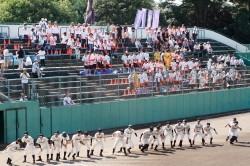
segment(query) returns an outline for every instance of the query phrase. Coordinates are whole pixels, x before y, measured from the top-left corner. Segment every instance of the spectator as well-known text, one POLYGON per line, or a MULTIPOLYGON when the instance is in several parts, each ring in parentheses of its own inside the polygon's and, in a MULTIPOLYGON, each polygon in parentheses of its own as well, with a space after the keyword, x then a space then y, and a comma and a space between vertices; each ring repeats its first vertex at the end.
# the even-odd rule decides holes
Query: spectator
POLYGON ((142 48, 143 50, 143 47, 142 46, 139 38, 137 38, 135 44, 136 47, 139 52, 142 48))
POLYGON ((239 64, 239 66, 245 66, 244 62, 242 58, 243 57, 241 57, 238 62, 239 64))
POLYGON ((30 35, 31 43, 31 48, 34 49, 35 49, 35 44, 37 37, 37 36, 36 32, 34 28, 32 28, 31 31, 30 35))
POLYGON ((22 78, 21 82, 22 84, 22 94, 23 92, 26 97, 28 94, 28 80, 30 77, 29 72, 28 74, 27 69, 23 69, 23 73, 21 73, 20 78, 22 78))
POLYGON ((74 22, 71 22, 70 27, 69 25, 69 30, 70 36, 73 36, 73 38, 75 33, 74 22))
MULTIPOLYGON (((117 33, 118 43, 121 43, 122 41, 122 28, 118 23, 117 28, 117 33)), ((124 32, 128 31, 126 30, 128 29, 125 30, 124 28, 124 32)))
POLYGON ((23 94, 25 93, 21 93, 21 97, 20 97, 19 101, 27 101, 27 99, 25 95, 23 94))
POLYGON ((1 64, 0 68, 1 66, 1 71, 4 70, 5 64, 4 56, 1 54, 0 55, 0 66, 1 64))
POLYGON ((124 33, 124 38, 125 42, 124 40, 125 47, 128 47, 129 43, 129 39, 130 35, 128 31, 128 28, 124 33))
POLYGON ((75 44, 75 48, 74 46, 75 49, 76 59, 80 59, 80 52, 81 44, 79 40, 79 38, 77 38, 75 44))
POLYGON ((71 93, 67 92, 65 97, 63 101, 63 104, 64 106, 73 105, 75 104, 72 100, 70 96, 70 94, 71 93))
POLYGON ((53 26, 52 29, 52 33, 55 38, 56 43, 59 43, 60 42, 59 39, 60 41, 59 36, 60 29, 57 22, 55 21, 53 26))
POLYGON ((86 42, 86 38, 88 38, 88 35, 86 31, 85 32, 85 28, 83 28, 81 34, 81 47, 85 47, 86 49, 86 44, 85 46, 86 42))
POLYGON ((25 53, 23 49, 23 46, 20 46, 18 52, 17 50, 16 54, 18 58, 18 69, 22 70, 23 68, 23 59, 25 55, 25 53))
POLYGON ((135 80, 134 75, 131 71, 128 77, 129 85, 130 92, 131 91, 135 90, 134 89, 134 84, 135 80))
POLYGON ((131 29, 132 34, 131 38, 131 42, 134 43, 135 37, 136 39, 135 32, 135 28, 133 23, 131 29))
POLYGON ((38 44, 39 48, 43 46, 45 42, 45 35, 42 30, 41 28, 40 28, 37 34, 38 38, 38 44))
POLYGON ((25 24, 24 22, 22 30, 23 34, 23 42, 26 43, 28 42, 28 30, 26 22, 25 24))
POLYGON ((111 26, 110 25, 110 30, 112 31, 110 31, 113 39, 115 39, 116 28, 113 22, 111 26))
POLYGON ((46 55, 44 48, 45 47, 41 47, 38 53, 37 52, 37 57, 38 55, 40 60, 41 66, 41 67, 45 67, 45 53, 46 55))
POLYGON ((106 30, 107 33, 110 33, 110 25, 111 24, 107 23, 106 30))
POLYGON ((153 34, 151 28, 148 28, 147 33, 147 47, 150 48, 152 47, 152 40, 153 34))
POLYGON ((158 61, 161 60, 160 57, 160 53, 158 49, 157 49, 155 53, 154 54, 154 58, 155 62, 157 59, 158 61))
POLYGON ((195 25, 192 33, 192 37, 194 41, 194 43, 196 43, 199 31, 198 30, 196 26, 195 25))
POLYGON ((38 61, 39 60, 35 59, 32 65, 32 72, 33 78, 37 78, 42 77, 43 74, 42 73, 39 66, 38 61))
POLYGON ((75 28, 75 39, 78 40, 76 39, 80 40, 81 30, 81 26, 79 22, 75 28))
POLYGON ((89 50, 91 50, 92 52, 93 48, 94 40, 95 40, 93 36, 93 33, 90 33, 88 37, 88 46, 89 50))
POLYGON ((8 68, 11 63, 11 61, 12 57, 11 59, 10 54, 8 49, 5 45, 3 52, 4 58, 4 64, 6 69, 8 69, 8 68))
MULTIPOLYGON (((66 34, 66 32, 64 32, 62 38, 61 39, 62 49, 61 47, 62 51, 62 54, 66 54, 68 52, 66 51, 67 49, 66 45, 67 47, 68 38, 66 34)), ((85 41, 85 38, 84 39, 85 41)), ((83 40, 83 39, 82 38, 82 40, 83 40)))

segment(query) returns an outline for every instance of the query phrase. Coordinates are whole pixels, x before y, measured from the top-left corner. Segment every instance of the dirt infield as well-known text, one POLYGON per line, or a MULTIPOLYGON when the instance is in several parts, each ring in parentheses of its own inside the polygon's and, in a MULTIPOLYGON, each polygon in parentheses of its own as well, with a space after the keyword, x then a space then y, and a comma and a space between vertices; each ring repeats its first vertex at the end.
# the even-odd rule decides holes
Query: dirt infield
MULTIPOLYGON (((134 135, 133 140, 135 144, 135 148, 131 150, 132 153, 128 156, 126 156, 122 153, 116 153, 112 156, 112 148, 114 143, 109 134, 104 145, 104 151, 103 153, 104 157, 99 157, 99 147, 95 148, 94 155, 90 160, 86 156, 86 150, 85 146, 81 146, 80 155, 75 161, 70 158, 66 161, 61 160, 60 162, 52 161, 49 164, 45 162, 36 162, 36 164, 32 164, 32 158, 31 154, 28 154, 27 159, 27 163, 22 163, 23 159, 23 151, 21 150, 13 153, 14 156, 13 165, 57 165, 64 166, 68 165, 81 166, 87 166, 100 165, 104 166, 115 165, 124 165, 122 166, 130 165, 137 166, 135 165, 153 166, 167 165, 176 166, 188 165, 197 166, 232 166, 236 165, 241 166, 247 166, 250 162, 250 127, 249 123, 250 119, 250 113, 243 113, 239 114, 203 120, 200 122, 204 125, 208 122, 210 122, 212 127, 216 128, 218 135, 213 132, 214 138, 213 145, 208 144, 205 146, 201 146, 201 139, 198 135, 196 138, 195 146, 189 148, 189 143, 187 137, 184 137, 183 146, 182 148, 176 147, 174 149, 170 149, 168 137, 166 140, 166 146, 167 150, 162 150, 161 145, 158 147, 159 151, 157 152, 150 149, 143 154, 140 151, 138 147, 139 143, 137 138, 134 135), (232 145, 225 141, 229 128, 224 128, 225 124, 232 120, 235 116, 239 122, 239 125, 244 129, 240 131, 238 140, 239 142, 232 145)), ((7 155, 0 153, 0 165, 6 165, 7 155)), ((195 122, 188 122, 191 127, 191 137, 193 134, 193 126, 195 122)), ((44 151, 41 158, 45 161, 46 155, 44 151)), ((139 136, 144 129, 136 130, 139 136)), ((205 142, 209 142, 209 137, 207 137, 205 142)), ((38 147, 35 152, 38 153, 38 147)), ((61 159, 63 153, 61 151, 61 159)), ((179 141, 177 138, 177 145, 179 141)))

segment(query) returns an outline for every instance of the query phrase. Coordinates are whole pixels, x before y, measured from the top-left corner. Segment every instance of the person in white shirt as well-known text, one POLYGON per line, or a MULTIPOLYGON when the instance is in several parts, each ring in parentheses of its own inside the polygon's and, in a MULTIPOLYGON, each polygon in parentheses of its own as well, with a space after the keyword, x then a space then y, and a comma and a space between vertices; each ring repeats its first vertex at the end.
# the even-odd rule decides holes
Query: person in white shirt
POLYGON ((163 132, 162 147, 164 149, 165 149, 164 145, 165 143, 166 137, 169 136, 171 147, 172 149, 173 147, 173 128, 167 120, 166 126, 162 127, 163 132))
POLYGON ((75 28, 75 39, 78 40, 76 39, 80 40, 81 31, 81 27, 79 22, 75 28))
POLYGON ((229 131, 229 133, 232 138, 230 140, 230 144, 235 144, 233 143, 236 139, 237 142, 238 132, 237 130, 240 129, 241 132, 242 130, 242 128, 238 125, 238 121, 235 121, 233 125, 232 123, 230 126, 231 127, 229 131))
POLYGON ((22 94, 23 92, 26 97, 28 94, 28 80, 30 77, 29 72, 28 74, 27 69, 23 69, 23 73, 20 74, 20 78, 22 78, 21 82, 22 84, 22 94))
MULTIPOLYGON (((160 141, 163 137, 163 130, 162 130, 160 125, 158 125, 155 129, 154 127, 154 132, 153 130, 155 138, 154 142, 156 142, 156 144, 155 148, 153 148, 154 144, 152 142, 151 146, 151 149, 154 149, 154 151, 158 151, 157 147, 159 146, 160 142, 160 141)), ((153 142, 154 137, 151 135, 149 141, 149 145, 152 141, 153 142)))
POLYGON ((94 139, 95 137, 95 142, 94 142, 92 147, 91 148, 91 154, 89 155, 93 155, 94 150, 97 145, 99 144, 101 147, 100 154, 101 158, 103 156, 102 153, 104 148, 103 141, 103 139, 106 143, 106 139, 104 133, 103 134, 102 129, 98 129, 98 132, 95 134, 94 139))
POLYGON ((139 52, 142 48, 143 50, 143 47, 142 46, 139 38, 137 38, 135 42, 135 45, 139 52))
POLYGON ((183 120, 182 126, 183 124, 184 128, 184 134, 183 139, 185 135, 187 135, 190 145, 191 148, 192 146, 192 144, 190 136, 190 128, 191 130, 190 125, 185 121, 187 120, 183 120))
POLYGON ((132 69, 133 61, 133 56, 131 51, 130 54, 127 58, 128 63, 129 67, 129 71, 130 69, 129 73, 132 69))
POLYGON ((204 133, 203 125, 200 123, 200 119, 198 117, 197 122, 194 126, 194 131, 193 140, 193 144, 194 146, 196 136, 199 135, 201 136, 202 140, 202 145, 205 146, 204 133))
POLYGON ((107 53, 104 57, 104 66, 103 64, 104 68, 109 68, 110 66, 110 57, 107 53))
POLYGON ((69 135, 65 132, 61 132, 63 133, 59 135, 62 139, 61 146, 63 148, 64 154, 63 160, 68 160, 66 158, 67 148, 68 146, 67 145, 70 139, 69 135))
POLYGON ((74 36, 75 33, 74 22, 71 22, 71 23, 68 29, 69 29, 69 32, 71 36, 74 36))
POLYGON ((77 38, 75 43, 74 46, 76 57, 76 59, 80 59, 80 54, 81 44, 79 40, 79 38, 77 38))
POLYGON ((182 147, 182 145, 184 134, 185 133, 184 126, 182 125, 180 120, 179 119, 177 123, 174 127, 174 129, 175 135, 173 147, 175 147, 175 144, 178 136, 180 135, 180 141, 179 146, 182 147))
POLYGON ((210 144, 212 144, 213 136, 212 132, 210 131, 213 130, 214 130, 215 133, 218 134, 215 128, 211 127, 209 122, 208 124, 207 122, 207 125, 203 127, 205 128, 203 128, 205 132, 204 140, 206 136, 209 135, 210 135, 210 144))
POLYGON ((81 46, 84 48, 86 48, 86 40, 88 37, 88 35, 86 31, 85 32, 85 28, 83 28, 81 32, 81 46))
POLYGON ((153 131, 154 129, 151 125, 151 127, 143 132, 140 137, 139 142, 142 142, 141 146, 140 144, 139 147, 144 154, 145 151, 143 150, 148 149, 149 145, 149 139, 151 135, 152 135, 155 140, 154 132, 153 131))
POLYGON ((144 57, 145 61, 149 61, 149 54, 147 48, 144 54, 144 57))
POLYGON ((23 34, 24 43, 28 43, 28 36, 29 32, 27 26, 26 22, 25 24, 24 22, 22 30, 23 34))
POLYGON ((35 49, 35 43, 37 38, 37 34, 34 28, 32 28, 30 33, 31 47, 33 49, 35 49))
POLYGON ((79 158, 79 152, 78 154, 80 147, 81 142, 82 144, 82 137, 83 137, 81 133, 82 133, 81 130, 78 130, 76 134, 74 134, 71 141, 72 141, 72 153, 74 148, 74 155, 73 153, 72 157, 75 161, 75 157, 77 153, 79 158))
POLYGON ((45 57, 46 51, 45 53, 44 47, 41 47, 37 55, 38 56, 39 56, 41 67, 45 67, 45 57))
POLYGON ((245 66, 244 62, 242 58, 243 57, 241 57, 238 62, 239 66, 245 66))
POLYGON ((59 43, 59 35, 60 29, 57 22, 55 20, 54 25, 52 28, 52 33, 55 38, 56 43, 59 43))
POLYGON ((161 81, 163 81, 163 76, 161 70, 157 70, 159 71, 155 74, 155 77, 157 85, 156 87, 156 91, 159 91, 161 86, 161 81))
MULTIPOLYGON (((129 154, 130 153, 132 152, 130 151, 133 147, 134 149, 134 144, 132 140, 132 136, 134 133, 137 138, 137 133, 135 133, 135 132, 132 125, 128 125, 128 128, 125 129, 124 132, 126 135, 128 139, 127 141, 130 146, 127 150, 129 154)), ((122 150, 122 148, 121 148, 119 152, 123 151, 122 150)))
POLYGON ((212 59, 209 59, 207 63, 207 68, 209 72, 211 69, 211 65, 212 59))
POLYGON ((117 131, 112 134, 112 136, 111 140, 115 139, 113 138, 116 137, 115 144, 114 142, 113 150, 112 154, 114 154, 116 148, 119 143, 121 143, 121 147, 123 148, 125 156, 127 156, 125 144, 125 137, 126 139, 126 144, 128 143, 128 139, 126 134, 124 133, 124 129, 120 129, 122 130, 117 131))
POLYGON ((82 139, 82 144, 86 146, 87 150, 87 157, 90 158, 89 151, 90 153, 90 148, 92 145, 92 137, 87 133, 89 132, 85 131, 83 136, 82 139))
POLYGON ((57 153, 56 157, 56 161, 59 161, 60 155, 60 151, 62 139, 59 135, 59 131, 55 131, 54 134, 50 139, 52 142, 53 146, 51 146, 51 156, 50 160, 53 160, 53 153, 56 149, 56 155, 57 153))
POLYGON ((67 92, 65 97, 63 101, 63 104, 64 106, 73 105, 75 104, 70 97, 70 93, 68 92, 67 92))
POLYGON ((26 161, 27 153, 28 150, 30 150, 32 155, 33 161, 33 163, 35 163, 35 159, 34 150, 35 152, 34 139, 30 136, 29 136, 27 131, 24 132, 24 137, 22 138, 22 142, 27 144, 26 145, 26 146, 24 150, 24 158, 23 163, 27 162, 26 161))
POLYGON ((89 59, 90 54, 87 52, 87 54, 86 52, 82 58, 83 64, 84 64, 85 72, 85 73, 89 73, 88 72, 90 68, 90 64, 89 59))
POLYGON ((88 49, 92 51, 93 47, 94 41, 95 40, 93 35, 91 32, 88 37, 88 49))
POLYGON ((42 161, 41 156, 41 152, 44 150, 46 150, 47 156, 47 162, 50 162, 49 157, 49 147, 48 140, 49 142, 48 138, 44 137, 43 134, 40 134, 39 137, 36 142, 39 146, 40 150, 39 148, 38 155, 38 157, 39 159, 35 161, 42 161))
POLYGON ((8 153, 8 155, 7 164, 12 165, 11 161, 13 160, 13 156, 12 151, 18 148, 20 148, 20 143, 22 142, 20 138, 18 138, 18 139, 10 144, 4 149, 3 153, 8 153))
POLYGON ((66 32, 64 32, 62 37, 61 40, 61 44, 66 44, 68 39, 66 32))
POLYGON ((33 78, 37 78, 42 77, 42 73, 39 67, 39 64, 37 59, 35 59, 32 65, 32 70, 33 78))
POLYGON ((190 73, 191 79, 190 84, 196 84, 197 77, 197 73, 194 67, 190 73))

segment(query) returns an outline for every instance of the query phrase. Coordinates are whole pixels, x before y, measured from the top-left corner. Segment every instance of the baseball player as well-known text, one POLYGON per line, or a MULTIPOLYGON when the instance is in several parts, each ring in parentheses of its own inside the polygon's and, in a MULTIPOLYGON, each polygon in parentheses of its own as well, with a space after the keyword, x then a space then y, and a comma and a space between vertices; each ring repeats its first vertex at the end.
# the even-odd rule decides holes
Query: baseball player
POLYGON ((85 131, 83 136, 82 139, 82 144, 86 146, 87 150, 87 157, 90 158, 89 151, 90 153, 90 148, 92 145, 92 137, 87 133, 89 132, 85 131))
POLYGON ((238 133, 237 129, 241 129, 239 130, 242 131, 242 128, 238 125, 238 121, 235 121, 234 124, 231 125, 230 131, 230 135, 232 138, 230 140, 230 144, 235 144, 233 142, 237 139, 238 135, 238 133))
POLYGON ((184 127, 181 123, 181 120, 178 120, 176 125, 174 127, 175 136, 174 141, 173 147, 175 147, 175 145, 178 135, 180 135, 180 142, 178 146, 182 147, 182 145, 184 134, 184 127))
POLYGON ((6 153, 7 152, 9 157, 8 158, 7 160, 7 164, 12 165, 11 161, 13 160, 13 156, 12 151, 20 147, 21 140, 19 137, 17 140, 8 145, 5 149, 3 153, 6 153))
POLYGON ((65 132, 61 132, 63 133, 59 135, 62 139, 61 144, 61 148, 63 148, 64 154, 63 160, 67 160, 66 157, 67 150, 67 146, 68 142, 70 139, 69 135, 65 132))
MULTIPOLYGON (((156 145, 154 149, 156 151, 158 151, 157 147, 158 147, 160 143, 160 139, 163 138, 163 134, 162 136, 163 130, 162 131, 161 126, 158 125, 155 129, 154 128, 153 134, 155 137, 155 141, 154 142, 156 142, 156 145)), ((150 144, 153 140, 154 137, 152 136, 150 136, 149 143, 150 144)), ((154 145, 152 142, 151 147, 151 149, 153 149, 153 145, 154 145)))
POLYGON ((53 147, 51 145, 51 156, 50 160, 53 160, 53 153, 55 149, 57 153, 56 160, 57 161, 59 161, 60 151, 60 150, 62 139, 59 135, 59 131, 55 131, 54 134, 50 139, 52 141, 53 147))
POLYGON ((153 130, 154 128, 152 126, 148 129, 150 130, 146 130, 141 134, 139 142, 143 141, 142 142, 142 146, 141 144, 139 147, 144 154, 145 151, 144 150, 148 148, 149 144, 148 139, 149 141, 150 136, 152 135, 155 140, 155 136, 152 134, 154 134, 153 130))
POLYGON ((210 135, 210 144, 212 144, 213 136, 212 132, 210 131, 213 130, 214 130, 216 134, 218 134, 215 128, 211 127, 209 122, 208 124, 207 122, 207 125, 203 127, 205 128, 203 128, 205 132, 204 140, 206 136, 209 135, 210 135))
POLYGON ((126 145, 128 142, 128 138, 126 134, 124 133, 124 129, 120 129, 122 130, 117 131, 112 134, 112 136, 111 140, 115 139, 113 138, 116 137, 116 138, 113 148, 113 153, 111 154, 114 154, 115 150, 115 149, 120 142, 121 144, 121 145, 124 151, 125 156, 127 156, 125 144, 125 137, 126 139, 126 145))
MULTIPOLYGON (((161 124, 158 124, 156 128, 154 128, 154 133, 156 130, 158 126, 159 128, 159 132, 161 132, 160 136, 163 138, 162 134, 163 132, 163 130, 161 124)), ((153 147, 154 145, 153 136, 150 136, 149 143, 150 145, 151 143, 151 148, 149 149, 155 149, 153 147)), ((157 131, 155 135, 155 136, 157 139, 156 134, 157 134, 159 133, 157 131)), ((158 144, 157 148, 159 146, 158 144)))
POLYGON ((200 122, 200 119, 197 119, 197 122, 194 126, 194 131, 193 140, 193 144, 194 146, 195 139, 197 135, 200 135, 202 138, 202 145, 205 146, 204 133, 203 126, 200 122))
POLYGON ((35 148, 34 143, 34 139, 30 136, 29 136, 27 131, 24 132, 24 137, 22 139, 23 144, 25 141, 26 145, 26 146, 24 150, 24 159, 23 163, 26 162, 27 152, 29 150, 30 150, 33 158, 33 163, 35 163, 35 157, 34 152, 35 148))
POLYGON ((100 144, 101 148, 100 152, 100 156, 104 156, 102 154, 104 148, 103 141, 103 139, 105 143, 106 141, 106 139, 104 133, 103 134, 102 129, 98 129, 98 132, 96 133, 94 137, 95 137, 95 143, 94 141, 93 145, 91 149, 91 154, 89 155, 93 155, 94 149, 96 146, 96 145, 100 144))
MULTIPOLYGON (((128 144, 131 146, 127 149, 128 153, 131 153, 130 149, 131 150, 133 147, 134 149, 134 144, 132 140, 132 136, 134 133, 137 138, 137 133, 135 133, 135 132, 132 125, 129 125, 128 128, 125 129, 124 132, 127 136, 128 140, 128 144)), ((121 147, 119 152, 122 152, 122 147, 121 147)))
MULTIPOLYGON (((237 121, 236 118, 233 118, 233 121, 229 122, 225 127, 229 126, 230 127, 229 130, 228 135, 226 139, 227 142, 230 136, 231 126, 237 121)), ((236 129, 236 133, 238 136, 238 132, 236 129)), ((236 142, 238 142, 237 137, 236 138, 236 142)))
POLYGON ((171 145, 171 148, 173 148, 173 143, 172 139, 173 137, 173 128, 170 124, 170 122, 168 122, 167 121, 166 126, 163 127, 163 133, 164 131, 163 135, 162 144, 162 148, 165 149, 164 145, 166 137, 169 136, 171 145))
POLYGON ((47 162, 50 162, 49 157, 49 139, 43 136, 43 134, 40 134, 39 137, 36 142, 39 146, 40 150, 39 148, 38 154, 38 158, 40 158, 36 161, 42 161, 41 157, 41 153, 43 150, 44 149, 46 150, 47 156, 47 162))
POLYGON ((183 139, 185 135, 187 135, 190 145, 190 147, 192 147, 192 143, 190 137, 190 128, 191 130, 190 125, 185 121, 187 120, 183 120, 183 124, 182 124, 184 127, 184 134, 183 139))
POLYGON ((81 133, 82 133, 80 129, 79 131, 78 129, 77 134, 74 134, 71 141, 72 141, 72 148, 71 153, 73 150, 73 148, 75 152, 74 153, 72 156, 73 159, 75 159, 75 155, 79 152, 80 146, 80 142, 81 144, 82 138, 83 138, 81 133))

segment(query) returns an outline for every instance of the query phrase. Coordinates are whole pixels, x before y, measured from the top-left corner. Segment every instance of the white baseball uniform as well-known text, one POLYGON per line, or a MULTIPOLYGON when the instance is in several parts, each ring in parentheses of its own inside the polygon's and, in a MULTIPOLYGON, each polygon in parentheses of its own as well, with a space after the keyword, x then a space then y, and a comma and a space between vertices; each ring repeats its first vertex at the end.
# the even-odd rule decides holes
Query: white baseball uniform
MULTIPOLYGON (((158 146, 160 143, 161 136, 163 132, 163 131, 164 130, 160 129, 158 131, 156 127, 153 132, 154 137, 155 135, 155 140, 156 144, 154 144, 158 146)), ((152 143, 152 142, 154 139, 152 135, 151 135, 149 139, 149 144, 152 143)))
POLYGON ((36 143, 40 145, 41 147, 38 152, 38 156, 41 156, 42 149, 45 149, 47 154, 49 154, 49 149, 48 138, 44 137, 42 137, 42 139, 39 137, 36 142, 36 143))
POLYGON ((173 128, 170 124, 168 128, 168 126, 164 126, 163 128, 164 134, 164 139, 162 139, 162 143, 165 143, 165 140, 168 135, 170 139, 170 141, 172 141, 173 135, 172 131, 173 133, 173 128))
POLYGON ((183 140, 184 135, 183 134, 184 130, 184 126, 181 124, 176 124, 174 127, 175 132, 176 132, 175 136, 175 140, 177 140, 177 139, 180 134, 180 140, 183 140))
POLYGON ((188 136, 188 140, 190 140, 190 129, 191 129, 189 124, 187 122, 186 125, 182 124, 184 126, 185 134, 183 137, 183 139, 186 134, 188 136))
POLYGON ((134 129, 130 129, 128 128, 124 130, 124 134, 125 132, 128 138, 128 143, 132 149, 133 147, 134 149, 134 144, 132 140, 132 136, 135 132, 134 133, 134 129))
POLYGON ((203 125, 201 124, 196 123, 194 126, 195 132, 194 131, 193 142, 198 134, 199 135, 203 138, 201 139, 204 139, 204 136, 202 132, 203 125))
POLYGON ((152 137, 154 133, 152 130, 150 133, 150 130, 146 130, 141 134, 143 134, 141 140, 142 138, 142 144, 144 145, 149 144, 149 139, 152 134, 152 137))
POLYGON ((60 148, 62 139, 58 134, 57 138, 54 134, 50 139, 52 142, 53 140, 54 146, 54 147, 52 146, 51 149, 51 154, 53 154, 54 150, 57 150, 55 151, 58 153, 60 153, 60 148), (54 149, 55 146, 56 149, 55 149, 54 149))
POLYGON ((11 159, 12 161, 13 157, 12 151, 13 151, 21 146, 17 143, 16 142, 15 140, 14 143, 13 141, 10 145, 9 143, 7 150, 6 148, 6 152, 7 152, 10 159, 11 159))
MULTIPOLYGON (((229 123, 231 127, 233 125, 235 124, 234 121, 232 121, 229 123)), ((229 128, 228 136, 231 136, 231 128, 229 128)), ((235 132, 238 137, 238 130, 235 131, 235 132)))
POLYGON ((73 148, 75 151, 75 153, 78 153, 80 149, 80 145, 82 145, 80 143, 83 137, 82 135, 74 134, 72 138, 72 146, 73 144, 71 152, 73 152, 73 148))
POLYGON ((127 137, 127 136, 124 132, 122 135, 121 131, 116 131, 114 134, 116 138, 113 148, 115 149, 119 143, 121 143, 121 147, 125 147, 125 139, 123 139, 127 137))
MULTIPOLYGON (((214 128, 210 126, 209 127, 205 126, 203 127, 205 128, 203 128, 206 134, 211 136, 209 137, 212 138, 213 138, 213 134, 212 134, 211 130, 214 130, 214 128)), ((205 137, 205 136, 204 135, 204 137, 205 137)))
MULTIPOLYGON (((67 142, 68 140, 69 142, 70 138, 68 134, 66 135, 68 136, 64 137, 62 135, 62 134, 58 135, 62 138, 62 144, 65 144, 66 146, 67 142)), ((65 146, 61 146, 63 147, 63 151, 66 152, 67 152, 67 148, 65 146)))
POLYGON ((89 149, 90 151, 90 142, 92 139, 93 138, 89 135, 85 136, 87 135, 83 135, 82 140, 82 141, 85 145, 88 151, 89 149))
POLYGON ((94 137, 95 139, 95 140, 92 146, 91 150, 95 150, 94 149, 96 146, 97 145, 99 144, 100 145, 102 150, 104 149, 103 141, 104 137, 104 133, 99 134, 98 132, 97 132, 94 137))
POLYGON ((22 140, 22 142, 25 142, 27 144, 24 150, 24 155, 27 155, 27 151, 30 150, 32 155, 34 155, 35 146, 34 145, 34 139, 30 136, 26 137, 28 138, 23 137, 22 140))
POLYGON ((240 127, 237 125, 237 127, 234 123, 232 126, 231 124, 230 132, 230 136, 231 136, 234 137, 232 136, 238 137, 238 130, 236 130, 240 127))

